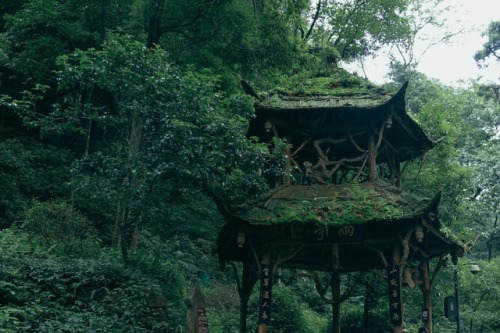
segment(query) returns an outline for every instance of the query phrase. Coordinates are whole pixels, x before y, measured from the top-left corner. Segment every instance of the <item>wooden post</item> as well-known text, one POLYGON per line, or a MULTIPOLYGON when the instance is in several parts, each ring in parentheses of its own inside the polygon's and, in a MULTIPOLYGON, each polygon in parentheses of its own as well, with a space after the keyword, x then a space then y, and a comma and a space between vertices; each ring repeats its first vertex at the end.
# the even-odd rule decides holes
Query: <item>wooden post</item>
POLYGON ((190 292, 187 299, 185 301, 187 308, 187 318, 186 333, 209 333, 208 326, 208 320, 206 316, 204 301, 198 282, 197 277, 193 276, 191 280, 192 284, 190 292))
POLYGON ((291 185, 292 183, 292 178, 291 174, 292 170, 292 155, 291 144, 289 143, 287 143, 286 148, 286 155, 287 159, 286 170, 285 181, 285 185, 291 185))
POLYGON ((340 280, 339 257, 339 248, 338 244, 332 244, 332 280, 331 284, 332 292, 332 333, 340 333, 340 280))
POLYGON ((404 315, 403 302, 401 294, 402 286, 402 273, 400 268, 401 260, 402 255, 400 246, 397 242, 394 247, 392 265, 389 265, 387 269, 388 277, 389 302, 390 316, 390 320, 394 327, 393 333, 403 333, 403 321, 404 315))
POLYGON ((259 320, 258 333, 267 333, 271 317, 272 295, 272 289, 273 279, 272 274, 273 268, 271 264, 271 256, 268 252, 263 254, 261 261, 260 268, 261 269, 260 276, 260 291, 259 314, 259 320))
POLYGON ((240 301, 240 324, 239 333, 246 333, 246 325, 248 310, 248 303, 251 293, 256 282, 257 278, 256 274, 251 271, 251 268, 248 262, 243 262, 243 268, 241 288, 239 291, 240 301))
POLYGON ((394 162, 396 177, 397 177, 396 180, 395 186, 397 187, 401 187, 401 170, 400 165, 401 161, 400 160, 400 156, 399 152, 394 152, 394 162))
POLYGON ((374 182, 377 178, 376 167, 376 151, 375 136, 375 132, 373 128, 369 131, 368 145, 369 151, 368 159, 369 173, 369 180, 374 182))
POLYGON ((423 279, 423 289, 422 287, 424 302, 424 308, 427 312, 427 322, 423 323, 427 326, 428 333, 432 333, 432 305, 431 290, 431 286, 429 270, 429 264, 428 259, 424 259, 421 263, 423 279))
POLYGON ((452 255, 452 262, 454 265, 454 287, 455 291, 456 307, 456 326, 457 324, 456 332, 459 333, 461 332, 460 311, 460 303, 458 285, 459 281, 458 272, 458 259, 457 255, 452 255))

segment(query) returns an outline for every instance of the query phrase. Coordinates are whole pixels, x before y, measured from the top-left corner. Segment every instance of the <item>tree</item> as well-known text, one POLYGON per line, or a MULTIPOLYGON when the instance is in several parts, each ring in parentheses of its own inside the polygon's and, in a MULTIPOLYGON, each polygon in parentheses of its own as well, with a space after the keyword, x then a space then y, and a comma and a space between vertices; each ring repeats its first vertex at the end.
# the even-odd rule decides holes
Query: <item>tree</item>
POLYGON ((216 80, 210 75, 187 70, 182 70, 170 64, 166 52, 158 47, 149 49, 127 36, 112 35, 106 42, 102 50, 77 51, 58 60, 62 68, 58 75, 59 87, 65 97, 53 110, 48 121, 46 116, 39 117, 35 114, 34 123, 53 129, 68 130, 68 123, 86 135, 84 154, 78 163, 76 179, 82 179, 83 183, 75 183, 73 196, 77 198, 82 185, 93 183, 91 179, 104 181, 95 195, 108 199, 115 208, 115 225, 114 238, 116 243, 121 242, 125 260, 127 246, 133 233, 143 224, 144 208, 148 201, 148 196, 159 183, 167 181, 175 187, 185 187, 189 184, 228 195, 236 199, 241 195, 257 194, 266 188, 259 175, 258 169, 267 161, 269 153, 266 147, 250 143, 244 136, 247 118, 253 113, 249 98, 240 96, 226 97, 217 90, 216 80))
POLYGON ((323 16, 318 25, 318 33, 313 32, 311 36, 313 41, 323 45, 327 43, 336 49, 340 55, 341 59, 349 61, 357 58, 373 54, 379 49, 382 44, 389 44, 403 38, 409 33, 409 22, 403 15, 408 5, 407 1, 382 0, 377 1, 354 0, 345 2, 329 1, 324 1, 323 16), (384 24, 388 21, 392 22, 390 25, 384 24))
POLYGON ((69 165, 74 157, 72 153, 66 150, 43 144, 29 137, 19 138, 13 137, 12 133, 0 132, 0 185, 2 189, 0 196, 0 228, 7 228, 23 219, 23 212, 31 207, 36 200, 47 201, 65 198, 69 192, 66 184, 71 178, 69 165))
POLYGON ((488 39, 481 50, 477 51, 474 57, 478 64, 484 64, 489 57, 493 58, 500 62, 500 21, 494 21, 489 24, 487 31, 482 34, 488 38, 488 39))
POLYGON ((460 275, 461 286, 460 284, 462 299, 461 308, 464 326, 468 328, 467 332, 482 332, 486 333, 499 331, 500 327, 500 322, 496 313, 496 309, 500 306, 499 301, 500 291, 497 280, 500 274, 499 267, 499 258, 497 257, 489 261, 477 261, 476 263, 480 266, 481 270, 477 275, 469 274, 469 264, 462 265, 459 270, 464 273, 460 275))
POLYGON ((60 2, 51 0, 47 1, 31 0, 26 2, 22 9, 12 14, 4 15, 7 35, 13 46, 7 66, 15 72, 15 80, 29 88, 36 83, 48 83, 53 82, 53 75, 51 71, 55 68, 55 58, 61 54, 69 52, 76 48, 86 48, 97 45, 98 37, 87 28, 95 22, 89 22, 86 16, 87 12, 79 10, 78 1, 72 1, 60 2))
MULTIPOLYGON (((393 75, 396 72, 403 76, 403 81, 409 80, 417 67, 421 58, 425 55, 426 52, 434 46, 443 43, 448 43, 454 37, 461 33, 464 29, 452 30, 447 26, 449 18, 444 14, 453 10, 452 6, 442 7, 444 3, 442 0, 433 0, 429 1, 423 0, 418 0, 410 3, 405 13, 405 16, 409 22, 409 31, 405 37, 401 38, 391 45, 388 53, 390 60, 390 64, 391 72, 388 76, 395 79, 393 75), (425 43, 425 48, 416 54, 416 48, 419 41, 425 43), (431 28, 440 32, 431 34, 426 31, 431 28)), ((402 79, 398 77, 398 82, 402 79)))

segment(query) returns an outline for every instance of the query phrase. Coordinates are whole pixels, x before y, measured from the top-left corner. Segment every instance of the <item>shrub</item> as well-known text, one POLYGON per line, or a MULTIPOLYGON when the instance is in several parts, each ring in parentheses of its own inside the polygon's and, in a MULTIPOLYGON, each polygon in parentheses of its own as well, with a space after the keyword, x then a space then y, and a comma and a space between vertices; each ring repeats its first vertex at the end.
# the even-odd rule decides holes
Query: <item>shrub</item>
MULTIPOLYGON (((299 301, 298 296, 294 294, 291 290, 284 286, 279 284, 273 285, 272 298, 272 307, 271 316, 270 331, 274 333, 313 333, 313 331, 308 327, 302 311, 302 306, 299 301)), ((254 292, 258 290, 258 284, 254 290, 253 296, 250 301, 249 312, 249 320, 246 324, 251 323, 256 326, 258 321, 255 317, 258 308, 257 304, 258 300, 258 293, 254 292)))
POLYGON ((89 249, 95 249, 98 242, 97 233, 91 222, 83 215, 65 203, 60 203, 49 202, 45 203, 38 203, 31 207, 26 213, 23 228, 30 236, 31 240, 37 241, 46 247, 60 249, 65 254, 76 254, 80 255, 87 254, 89 249))

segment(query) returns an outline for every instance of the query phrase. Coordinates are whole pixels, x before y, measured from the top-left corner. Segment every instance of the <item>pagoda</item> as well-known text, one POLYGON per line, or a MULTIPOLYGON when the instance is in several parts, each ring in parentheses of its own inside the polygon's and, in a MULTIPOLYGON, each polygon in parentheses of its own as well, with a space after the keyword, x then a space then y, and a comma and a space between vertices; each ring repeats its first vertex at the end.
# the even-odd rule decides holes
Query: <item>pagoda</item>
POLYGON ((404 310, 401 292, 403 284, 411 286, 419 284, 423 292, 423 307, 428 313, 426 327, 432 332, 431 282, 429 276, 429 261, 435 258, 463 256, 464 249, 439 220, 440 193, 429 199, 422 199, 401 190, 402 164, 422 156, 436 144, 406 111, 405 97, 407 82, 395 92, 389 93, 361 79, 341 71, 339 75, 313 78, 303 81, 293 92, 275 91, 261 97, 248 84, 243 83, 245 91, 255 97, 255 117, 250 120, 247 136, 253 137, 272 146, 273 138, 279 138, 285 141, 286 170, 284 179, 266 195, 238 206, 230 206, 221 201, 216 203, 227 221, 218 234, 217 252, 220 262, 242 262, 243 270, 238 285, 240 300, 240 332, 246 332, 247 303, 254 285, 260 281, 260 295, 258 332, 267 332, 271 314, 273 276, 279 268, 287 268, 331 272, 332 310, 333 333, 340 333, 340 276, 344 273, 377 269, 386 270, 388 314, 395 333, 403 331, 404 310))

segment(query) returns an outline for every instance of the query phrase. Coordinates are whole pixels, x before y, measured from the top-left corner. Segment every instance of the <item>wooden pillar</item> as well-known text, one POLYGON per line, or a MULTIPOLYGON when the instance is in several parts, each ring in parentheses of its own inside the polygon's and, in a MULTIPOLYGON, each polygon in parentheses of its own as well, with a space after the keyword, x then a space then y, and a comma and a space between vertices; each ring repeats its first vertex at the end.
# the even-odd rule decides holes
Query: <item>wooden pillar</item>
POLYGON ((399 152, 394 152, 394 164, 396 177, 395 186, 397 187, 401 187, 401 170, 400 165, 401 161, 400 160, 400 156, 399 152))
POLYGON ((403 302, 401 293, 402 289, 402 271, 400 266, 402 257, 401 248, 400 244, 396 243, 393 250, 393 256, 392 265, 389 265, 387 269, 388 271, 388 280, 389 298, 390 320, 394 326, 393 333, 403 333, 403 323, 404 313, 403 302))
POLYGON ((422 290, 423 292, 424 308, 427 312, 427 321, 425 324, 429 333, 432 333, 432 305, 431 290, 431 286, 429 270, 429 263, 428 259, 424 259, 421 263, 423 279, 423 286, 422 290))
POLYGON ((286 155, 287 159, 286 170, 285 181, 285 185, 291 185, 292 183, 292 178, 291 174, 292 166, 292 152, 291 148, 292 148, 290 143, 287 143, 286 148, 286 155))
POLYGON ((376 166, 376 152, 375 135, 375 131, 372 127, 369 132, 368 145, 369 152, 368 153, 369 179, 370 181, 374 181, 377 179, 376 166))
POLYGON ((455 267, 454 268, 454 287, 455 291, 456 309, 456 322, 457 326, 456 328, 456 332, 459 333, 461 332, 460 311, 460 303, 458 286, 459 282, 458 269, 458 259, 457 255, 452 255, 452 261, 455 267))
POLYGON ((267 333, 270 320, 271 316, 272 296, 272 287, 273 279, 272 274, 273 268, 271 262, 271 256, 268 250, 262 256, 260 264, 260 291, 259 314, 259 320, 258 333, 267 333))
POLYGON ((338 244, 332 244, 332 280, 331 284, 332 294, 332 333, 340 333, 340 279, 339 256, 339 248, 338 244))
POLYGON ((251 267, 248 262, 244 262, 243 265, 242 281, 241 288, 239 291, 240 303, 240 318, 239 333, 246 333, 246 329, 248 310, 248 303, 251 293, 256 282, 257 278, 256 274, 252 272, 251 267))
POLYGON ((186 333, 208 333, 208 320, 206 316, 203 296, 200 290, 199 284, 196 276, 193 276, 191 290, 188 297, 185 301, 187 308, 187 318, 186 333))

